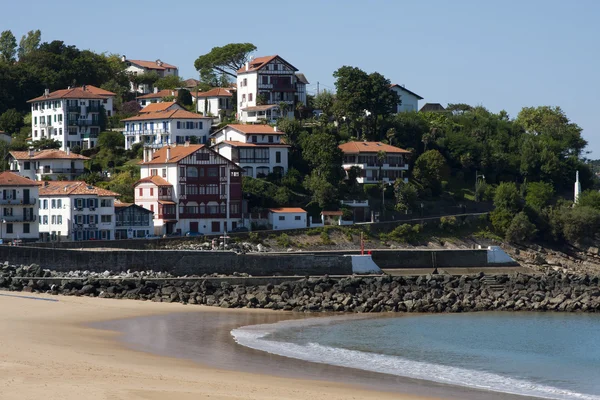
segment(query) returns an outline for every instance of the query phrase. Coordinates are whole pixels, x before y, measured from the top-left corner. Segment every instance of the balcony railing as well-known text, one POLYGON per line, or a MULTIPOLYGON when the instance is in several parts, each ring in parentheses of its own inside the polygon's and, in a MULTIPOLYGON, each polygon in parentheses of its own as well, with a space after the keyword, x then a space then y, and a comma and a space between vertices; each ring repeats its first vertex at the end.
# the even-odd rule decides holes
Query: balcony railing
POLYGON ((41 168, 39 171, 40 174, 82 174, 84 173, 84 169, 72 168, 41 168))
POLYGON ((70 126, 77 126, 79 120, 69 119, 71 120, 67 120, 67 125, 70 126))
POLYGON ((3 216, 1 217, 3 222, 32 222, 37 221, 37 219, 36 215, 19 215, 17 216, 14 215, 10 216, 3 216))
POLYGON ((81 107, 79 106, 68 106, 67 108, 67 112, 74 113, 80 113, 81 111, 81 107))
MULTIPOLYGON (((239 163, 269 163, 269 158, 239 158, 239 163)), ((236 162, 238 161, 233 161, 236 162)))
POLYGON ((93 112, 95 113, 100 112, 100 106, 96 105, 90 105, 92 106, 88 106, 87 109, 88 112, 93 112))
POLYGON ((26 199, 18 198, 16 199, 0 199, 0 204, 3 205, 32 205, 36 204, 37 199, 33 198, 26 199))
POLYGON ((81 133, 81 138, 84 139, 97 138, 99 137, 99 133, 83 133, 82 135, 81 133))
POLYGON ((152 135, 165 134, 170 134, 169 130, 161 129, 157 129, 149 130, 151 129, 146 129, 144 130, 135 130, 123 131, 124 135, 129 136, 137 135, 144 136, 152 135))
POLYGON ((99 126, 99 121, 95 120, 94 120, 81 119, 77 121, 77 125, 80 126, 99 126))

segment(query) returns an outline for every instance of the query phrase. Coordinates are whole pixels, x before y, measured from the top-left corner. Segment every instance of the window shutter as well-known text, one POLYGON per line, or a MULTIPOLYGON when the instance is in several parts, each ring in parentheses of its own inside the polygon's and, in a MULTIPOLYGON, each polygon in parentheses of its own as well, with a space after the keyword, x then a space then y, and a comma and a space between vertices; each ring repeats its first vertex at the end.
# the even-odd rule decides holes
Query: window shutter
POLYGON ((98 200, 96 197, 95 202, 95 207, 98 208, 98 200))

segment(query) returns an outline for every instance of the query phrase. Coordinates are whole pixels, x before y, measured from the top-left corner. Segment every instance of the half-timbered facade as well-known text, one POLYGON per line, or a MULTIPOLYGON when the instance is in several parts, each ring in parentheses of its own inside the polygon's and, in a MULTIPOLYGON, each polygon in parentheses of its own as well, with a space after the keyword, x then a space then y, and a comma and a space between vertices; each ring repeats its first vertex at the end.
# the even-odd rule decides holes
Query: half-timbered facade
POLYGON ((230 124, 212 134, 213 147, 218 153, 237 164, 243 171, 243 175, 255 178, 265 177, 272 173, 282 176, 288 171, 288 152, 290 146, 284 143, 282 138, 286 134, 268 125, 230 124))
POLYGON ((129 203, 115 202, 115 239, 125 239, 144 238, 150 235, 154 234, 153 213, 149 210, 135 204, 129 203))
POLYGON ((347 177, 350 170, 354 167, 359 168, 359 174, 356 181, 361 184, 383 183, 392 183, 399 179, 408 182, 406 175, 408 170, 407 158, 411 152, 406 150, 380 142, 352 141, 338 146, 343 153, 343 162, 342 166, 346 173, 347 177))
POLYGON ((145 149, 143 162, 141 164, 141 179, 135 184, 135 203, 154 212, 155 234, 164 234, 194 232, 205 234, 214 234, 229 231, 238 227, 242 220, 242 208, 241 169, 233 163, 206 146, 186 144, 164 147, 154 152, 150 148, 145 149))
POLYGON ((282 116, 293 118, 295 107, 298 102, 306 103, 306 86, 308 82, 303 74, 297 74, 298 69, 279 56, 258 57, 248 62, 237 71, 237 87, 238 119, 243 122, 253 123, 262 120, 272 120, 282 116), (287 105, 286 115, 282 115, 279 105, 283 103, 287 105))

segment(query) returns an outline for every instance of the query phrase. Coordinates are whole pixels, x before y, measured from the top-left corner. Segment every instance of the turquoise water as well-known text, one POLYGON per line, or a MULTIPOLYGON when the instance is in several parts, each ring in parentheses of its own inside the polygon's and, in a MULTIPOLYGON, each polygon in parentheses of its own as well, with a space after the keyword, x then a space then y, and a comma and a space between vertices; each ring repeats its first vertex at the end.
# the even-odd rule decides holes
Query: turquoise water
POLYGON ((305 321, 286 321, 275 324, 244 327, 231 332, 239 344, 279 355, 311 361, 494 391, 554 399, 600 400, 600 315, 557 313, 467 313, 363 319, 318 319, 305 321))

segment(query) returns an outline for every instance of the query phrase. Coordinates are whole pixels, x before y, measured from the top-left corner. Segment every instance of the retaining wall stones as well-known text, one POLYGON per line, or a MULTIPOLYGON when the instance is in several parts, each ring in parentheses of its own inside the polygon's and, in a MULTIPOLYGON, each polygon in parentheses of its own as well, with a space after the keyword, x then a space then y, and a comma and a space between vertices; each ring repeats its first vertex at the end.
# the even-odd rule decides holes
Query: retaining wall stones
POLYGON ((243 307, 288 310, 303 312, 333 311, 344 312, 432 312, 507 311, 565 311, 600 312, 600 299, 599 276, 571 275, 554 272, 543 275, 525 275, 467 276, 429 275, 417 277, 394 277, 387 275, 379 277, 364 277, 352 276, 337 280, 327 277, 303 279, 275 284, 269 283, 259 286, 231 284, 227 282, 214 283, 207 279, 186 280, 98 279, 75 280, 66 278, 57 284, 41 278, 49 273, 36 265, 25 268, 3 265, 0 269, 0 288, 6 290, 108 298, 147 300, 159 302, 176 302, 233 308, 243 307))

